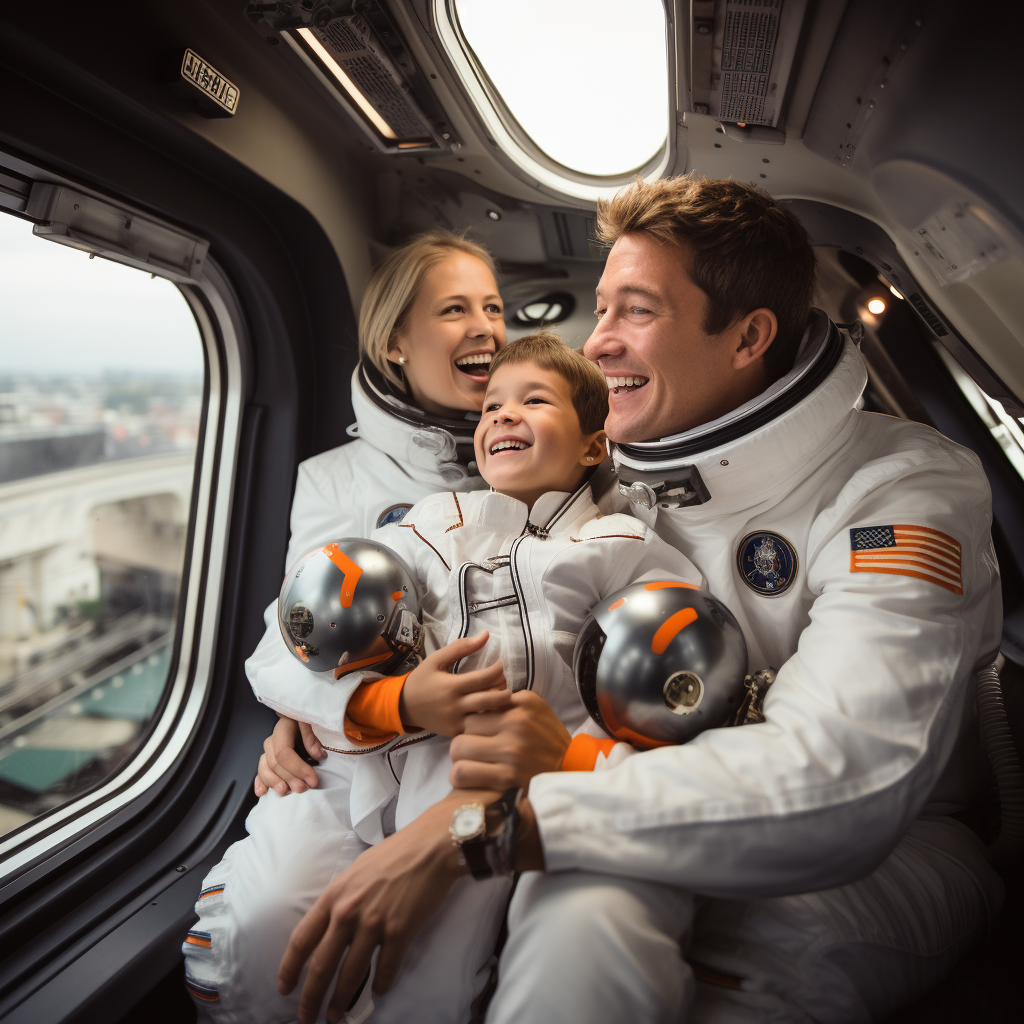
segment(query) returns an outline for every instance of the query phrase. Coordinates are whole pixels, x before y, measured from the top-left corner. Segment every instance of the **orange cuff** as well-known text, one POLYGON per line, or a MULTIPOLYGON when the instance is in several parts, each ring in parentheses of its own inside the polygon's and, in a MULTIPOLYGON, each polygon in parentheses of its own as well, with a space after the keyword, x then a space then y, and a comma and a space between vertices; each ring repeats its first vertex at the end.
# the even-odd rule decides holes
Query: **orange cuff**
POLYGON ((565 771, 592 771, 596 764, 598 756, 603 753, 607 756, 618 741, 610 738, 598 738, 585 733, 573 737, 563 759, 560 770, 565 771))
POLYGON ((405 732, 399 713, 399 699, 408 674, 388 677, 362 684, 350 698, 346 710, 344 728, 345 737, 354 743, 371 744, 387 741, 405 732))

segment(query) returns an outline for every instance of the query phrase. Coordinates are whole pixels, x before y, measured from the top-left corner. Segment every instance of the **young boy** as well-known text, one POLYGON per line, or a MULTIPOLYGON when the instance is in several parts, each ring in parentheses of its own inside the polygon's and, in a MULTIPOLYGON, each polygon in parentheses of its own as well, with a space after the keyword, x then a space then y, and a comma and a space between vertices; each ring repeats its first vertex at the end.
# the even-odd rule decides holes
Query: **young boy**
MULTIPOLYGON (((448 745, 469 714, 505 705, 509 692, 529 687, 546 699, 572 732, 588 720, 573 682, 571 659, 575 638, 590 608, 601 598, 649 574, 699 585, 700 576, 689 561, 629 515, 599 516, 587 480, 605 455, 603 424, 607 409, 607 381, 596 367, 553 335, 540 334, 513 343, 495 357, 474 444, 480 472, 492 491, 433 495, 413 507, 402 522, 378 529, 371 538, 396 550, 421 582, 427 658, 405 675, 381 679, 362 671, 333 680, 330 673, 309 673, 308 688, 284 688, 261 669, 258 650, 246 667, 258 699, 284 714, 309 722, 329 754, 317 789, 286 799, 268 793, 247 820, 249 838, 234 845, 207 878, 197 909, 201 919, 185 944, 190 987, 210 1019, 262 1022, 293 1020, 301 984, 286 998, 275 991, 277 966, 292 929, 331 877, 345 869, 361 851, 409 822, 450 792, 448 745)), ((366 984, 348 1020, 396 1021, 422 1020, 422 1006, 448 1008, 438 1021, 464 1022, 489 973, 489 963, 510 891, 509 878, 462 879, 405 957, 400 981, 387 995, 372 997, 366 984)))

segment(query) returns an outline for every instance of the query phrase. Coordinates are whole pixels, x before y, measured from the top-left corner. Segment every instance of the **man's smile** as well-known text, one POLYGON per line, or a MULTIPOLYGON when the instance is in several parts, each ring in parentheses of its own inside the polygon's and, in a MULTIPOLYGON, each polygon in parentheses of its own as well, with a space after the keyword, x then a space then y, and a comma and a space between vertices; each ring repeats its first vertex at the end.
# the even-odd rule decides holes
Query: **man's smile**
POLYGON ((612 393, 617 394, 623 391, 629 392, 637 390, 647 384, 650 378, 642 375, 635 375, 615 376, 607 375, 606 377, 609 389, 612 393))

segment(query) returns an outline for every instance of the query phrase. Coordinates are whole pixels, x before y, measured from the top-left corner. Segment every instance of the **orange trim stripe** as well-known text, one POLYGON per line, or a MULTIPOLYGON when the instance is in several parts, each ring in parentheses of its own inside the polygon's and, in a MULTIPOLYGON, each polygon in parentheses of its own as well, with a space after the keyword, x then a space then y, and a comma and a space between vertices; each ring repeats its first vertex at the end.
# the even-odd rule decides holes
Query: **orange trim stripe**
POLYGON ((216 989, 198 985, 197 983, 186 980, 186 987, 192 996, 198 999, 205 1001, 219 1001, 219 995, 216 989))
POLYGON ((651 749, 664 746, 673 745, 670 741, 658 741, 644 736, 624 726, 619 726, 616 730, 616 734, 619 739, 629 743, 640 749, 651 749))
POLYGON ((352 662, 348 662, 334 669, 334 675, 336 680, 349 672, 357 669, 382 662, 393 656, 391 652, 386 653, 352 662))
POLYGON ((692 608, 682 608, 665 620, 655 633, 652 642, 652 652, 656 655, 662 655, 669 644, 677 634, 698 618, 696 610, 692 608))
POLYGON ((340 594, 341 608, 349 608, 352 604, 354 593, 363 570, 350 559, 340 548, 336 542, 323 547, 323 552, 343 574, 343 579, 340 594))
POLYGON ((187 934, 185 942, 206 948, 211 948, 212 942, 210 933, 191 931, 187 934))
POLYGON ((225 890, 225 885, 215 885, 202 890, 199 896, 199 899, 204 899, 221 893, 225 890))
POLYGON ((573 737, 565 753, 560 767, 560 771, 592 771, 596 764, 598 756, 603 753, 607 756, 615 745, 616 740, 609 738, 599 738, 584 733, 573 737))
POLYGON ((700 586, 679 581, 653 581, 644 585, 645 590, 651 591, 669 588, 683 588, 693 590, 699 590, 700 586))
POLYGON ((621 598, 609 606, 608 611, 612 611, 620 607, 626 602, 626 598, 621 598))
POLYGON ((691 968, 696 978, 700 981, 736 990, 741 989, 742 985, 742 978, 717 971, 688 958, 684 958, 691 968))

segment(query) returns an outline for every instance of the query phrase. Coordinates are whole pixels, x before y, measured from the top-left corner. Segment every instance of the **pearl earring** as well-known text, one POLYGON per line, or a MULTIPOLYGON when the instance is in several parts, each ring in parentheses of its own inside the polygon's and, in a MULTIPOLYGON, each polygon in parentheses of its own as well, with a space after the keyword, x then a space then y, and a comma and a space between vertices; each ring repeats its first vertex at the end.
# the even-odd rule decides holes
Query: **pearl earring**
POLYGON ((585 460, 588 464, 589 463, 593 462, 593 457, 589 456, 587 456, 585 460))
POLYGON ((398 358, 398 363, 401 365, 405 365, 406 361, 406 357, 400 355, 398 358))

